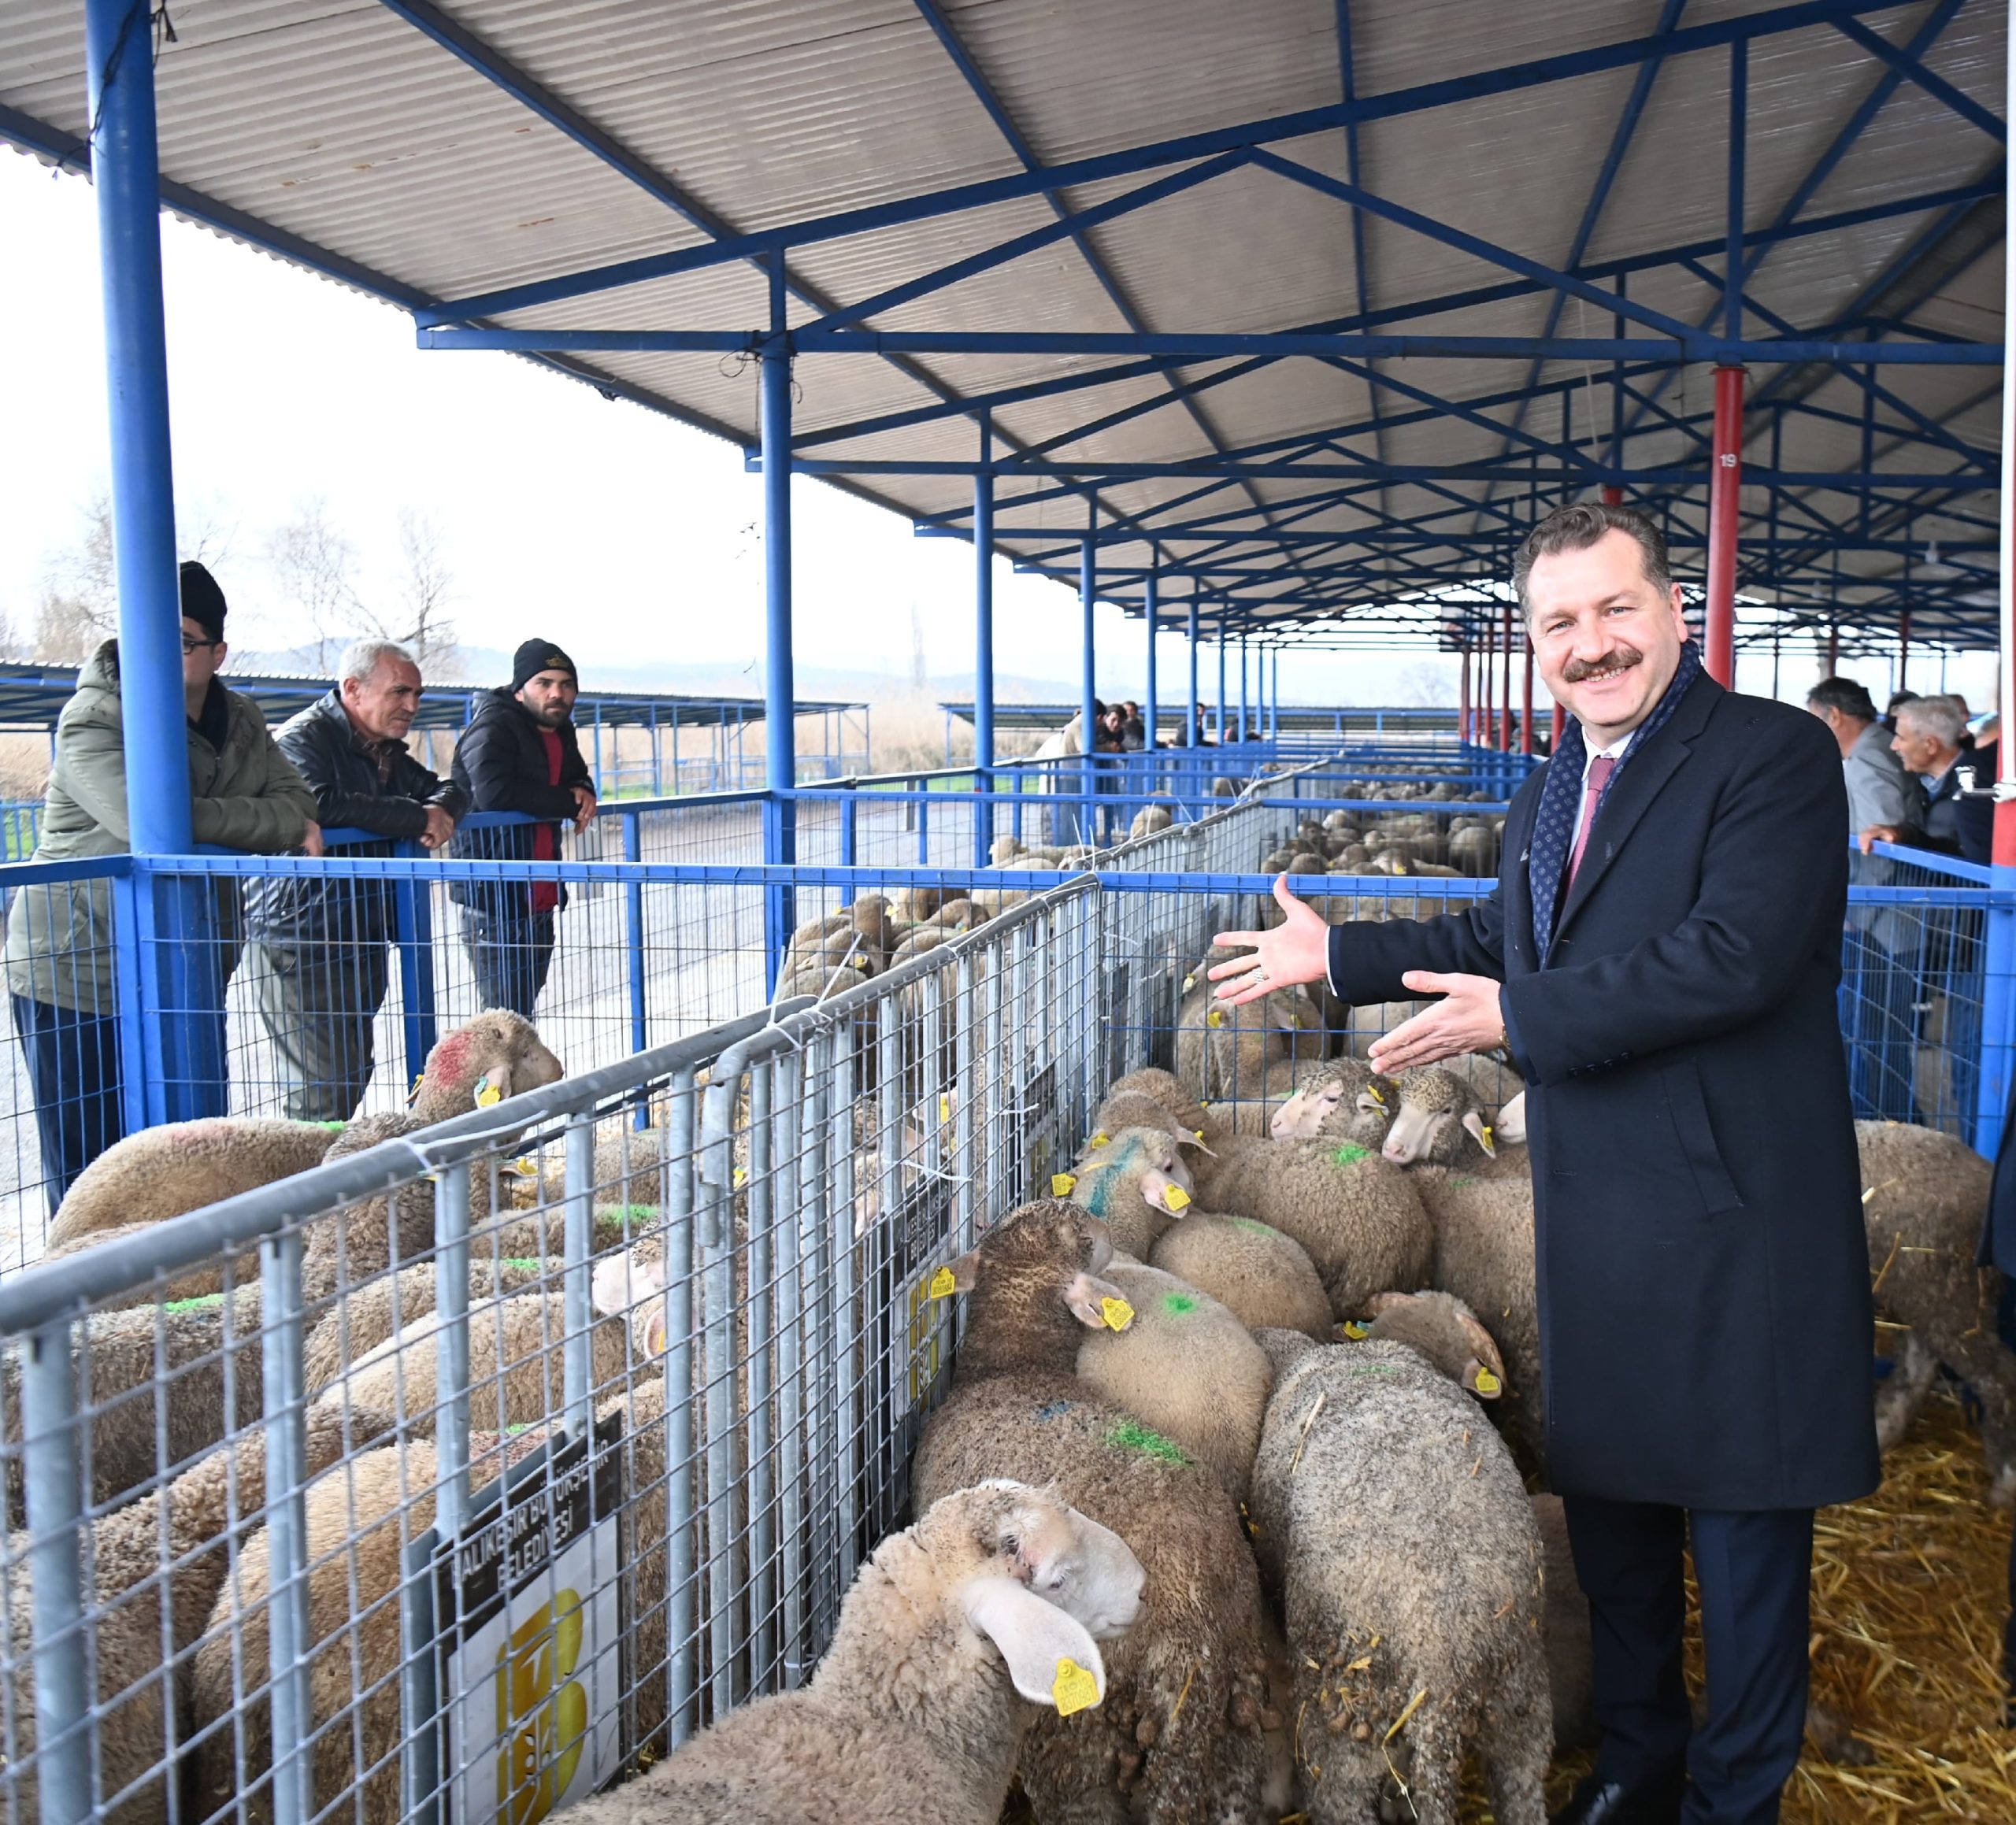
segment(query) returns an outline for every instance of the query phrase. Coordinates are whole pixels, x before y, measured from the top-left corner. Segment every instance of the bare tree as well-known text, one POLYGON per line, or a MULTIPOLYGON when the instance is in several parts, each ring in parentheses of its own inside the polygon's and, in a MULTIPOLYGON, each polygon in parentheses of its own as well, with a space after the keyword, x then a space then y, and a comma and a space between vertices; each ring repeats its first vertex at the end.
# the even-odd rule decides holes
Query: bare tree
POLYGON ((369 619, 355 586, 356 553, 353 544, 330 522, 325 502, 318 498, 301 502, 293 519, 276 529, 269 539, 266 556, 284 590, 309 624, 313 672, 326 676, 340 653, 369 619))
POLYGON ((117 589, 111 509, 109 495, 101 490, 92 496, 81 512, 82 524, 75 542, 56 555, 48 567, 36 613, 33 657, 44 663, 78 664, 104 639, 117 632, 117 589))
POLYGON ((443 555, 439 529, 424 515, 408 508, 399 512, 400 571, 395 587, 398 604, 395 627, 384 627, 384 617, 374 615, 384 635, 408 646, 413 653, 425 679, 451 679, 458 675, 459 657, 454 626, 446 612, 454 595, 454 578, 443 555))

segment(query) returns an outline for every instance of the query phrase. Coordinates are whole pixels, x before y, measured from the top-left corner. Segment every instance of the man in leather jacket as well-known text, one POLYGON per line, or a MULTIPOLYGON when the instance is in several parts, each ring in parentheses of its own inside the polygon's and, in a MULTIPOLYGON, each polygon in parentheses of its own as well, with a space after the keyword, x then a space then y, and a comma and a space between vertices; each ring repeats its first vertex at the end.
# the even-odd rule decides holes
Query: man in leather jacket
MULTIPOLYGON (((393 882, 346 875, 259 881, 249 898, 252 979, 263 1023, 281 1061, 286 1115, 298 1120, 346 1121, 357 1111, 374 1070, 373 1026, 387 990, 396 901, 393 882)), ((363 641, 345 653, 337 686, 282 727, 277 743, 313 791, 324 830, 361 829, 380 841, 340 849, 343 858, 390 854, 401 841, 441 850, 468 807, 464 790, 422 767, 404 744, 421 699, 421 672, 408 652, 389 641, 363 641)))

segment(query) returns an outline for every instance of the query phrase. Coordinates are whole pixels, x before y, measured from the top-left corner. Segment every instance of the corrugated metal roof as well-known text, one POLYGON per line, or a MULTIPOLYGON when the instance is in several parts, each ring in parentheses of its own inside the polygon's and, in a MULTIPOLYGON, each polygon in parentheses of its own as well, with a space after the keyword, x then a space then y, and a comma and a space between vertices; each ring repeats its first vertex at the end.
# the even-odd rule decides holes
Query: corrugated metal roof
MULTIPOLYGON (((1336 104, 1343 91, 1336 0, 458 0, 432 33, 429 8, 365 0, 184 0, 158 64, 163 170, 182 206, 407 302, 457 299, 1022 172, 991 99, 1030 157, 1054 165, 1336 104), (513 72, 573 114, 577 138, 510 90, 513 72)), ((1349 468, 1383 461, 1443 477, 1340 482, 1315 476, 1105 476, 1097 488, 1101 524, 1144 534, 1101 553, 1117 568, 1184 563, 1203 546, 1168 528, 1203 520, 1232 539, 1206 572, 1168 589, 1294 615, 1373 606, 1498 568, 1529 502, 1559 498, 1568 483, 1445 477, 1564 435, 1601 457, 1618 410, 1610 364, 1477 358, 1186 362, 994 352, 886 359, 871 353, 801 356, 801 435, 1078 376, 1096 383, 999 404, 992 422, 1010 447, 1047 446, 1050 465, 1209 465, 1225 449, 1349 468), (1340 550, 1308 543, 1319 532, 1362 538, 1340 550)), ((1745 227, 1854 214, 1858 218, 1770 248, 1749 284, 1751 333, 2000 339, 2000 246, 1966 198, 2000 190, 2002 148, 1949 105, 1954 92, 2000 117, 2006 9, 1988 0, 1840 9, 1796 31, 1775 28, 1788 0, 1687 0, 1682 29, 1757 17, 1774 28, 1749 43, 1745 227), (1922 40, 1930 87, 1889 68, 1854 32, 1903 47, 1922 40)), ((1358 271, 1350 209, 1316 187, 1249 164, 869 319, 884 331, 1149 332, 1254 332, 1355 321, 1414 335, 1607 337, 1609 310, 1520 281, 1476 250, 1368 213, 1358 271)), ((1640 76, 1635 64, 1510 86, 1492 73, 1652 34, 1670 0, 1353 0, 1347 11, 1360 98, 1477 77, 1443 105, 1361 123, 1358 175, 1373 197, 1548 266, 1566 261, 1640 76)), ((1666 57, 1588 239, 1581 268, 1606 290, 1623 265, 1632 305, 1702 324, 1718 308, 1730 53, 1717 46, 1666 57)), ((1748 490, 1747 585, 1796 606, 1878 620, 1911 605, 1921 638, 1969 613, 1970 576, 1928 579, 1912 546, 1979 542, 1992 498, 1918 490, 1914 506, 1814 484, 1773 502, 1748 490), (1783 561, 1852 527, 1838 587, 1783 561)), ((790 260, 798 324, 1048 226, 1051 203, 1028 195, 802 247, 790 260)), ((80 0, 15 0, 0 16, 0 130, 39 150, 74 151, 86 128, 80 0)), ((1912 476, 1953 472, 1998 444, 1993 369, 1885 366, 1873 443, 1877 467, 1912 476)), ((504 313, 493 321, 524 328, 754 330, 766 313, 762 275, 734 263, 504 313)), ((1860 468, 1865 389, 1848 372, 1757 365, 1746 461, 1821 476, 1860 468)), ((657 351, 565 355, 559 364, 753 446, 758 435, 755 368, 732 357, 657 351)), ((1629 467, 1698 471, 1700 484, 1644 490, 1670 508, 1684 566, 1704 520, 1706 370, 1633 375, 1621 405, 1629 467)), ((1036 460, 997 483, 1005 546, 1065 561, 1091 510, 1075 476, 1036 460)), ((976 449, 969 412, 808 446, 814 459, 965 464, 976 449)), ((958 517, 971 502, 963 475, 873 474, 853 484, 910 514, 958 517)), ((1348 178, 1345 135, 1335 128, 1269 146, 1321 180, 1348 178)), ((1060 191, 1063 209, 1101 205, 1184 168, 1177 163, 1060 191)))

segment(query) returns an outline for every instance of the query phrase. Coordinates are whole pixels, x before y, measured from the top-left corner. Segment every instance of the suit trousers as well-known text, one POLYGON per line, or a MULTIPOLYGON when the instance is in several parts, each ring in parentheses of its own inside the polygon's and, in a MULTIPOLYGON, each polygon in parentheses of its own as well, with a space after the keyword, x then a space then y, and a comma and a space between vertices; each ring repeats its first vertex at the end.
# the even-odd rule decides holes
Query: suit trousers
POLYGON ((1771 1825, 1802 1746, 1808 1686, 1809 1590, 1813 1526, 1812 1510, 1711 1511, 1569 1496, 1563 1503, 1577 1576, 1591 1605, 1595 1716, 1603 1734, 1596 1768, 1599 1778, 1635 1788, 1669 1780, 1684 1767, 1689 1778, 1684 1825, 1771 1825), (1701 1609, 1707 1676, 1706 1716, 1697 1729, 1692 1717, 1681 1668, 1685 1602, 1683 1554, 1691 1537, 1701 1609))

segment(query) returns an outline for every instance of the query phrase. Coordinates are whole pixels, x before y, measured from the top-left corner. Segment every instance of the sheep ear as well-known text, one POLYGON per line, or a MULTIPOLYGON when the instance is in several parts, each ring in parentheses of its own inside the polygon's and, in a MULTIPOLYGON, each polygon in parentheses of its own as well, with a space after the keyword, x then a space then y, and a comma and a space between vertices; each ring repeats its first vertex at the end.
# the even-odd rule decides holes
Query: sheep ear
POLYGON ((958 1257, 934 1275, 930 1289, 935 1297, 943 1297, 953 1293, 971 1294, 976 1284, 980 1257, 977 1248, 958 1257))
POLYGON ((508 1098, 511 1093, 511 1071, 508 1064, 501 1063, 491 1066, 477 1079, 474 1088, 474 1100, 478 1107, 491 1106, 508 1098))
POLYGON ((1415 1302, 1416 1295, 1399 1291, 1385 1291, 1373 1296, 1366 1304, 1364 1309, 1368 1315, 1375 1316, 1392 1308, 1415 1302))
POLYGON ((1091 1329, 1124 1329, 1131 1320, 1133 1310, 1119 1286, 1082 1271, 1074 1275, 1064 1290, 1067 1305, 1081 1323, 1091 1329))
POLYGON ((1494 1131, 1491 1126, 1484 1123, 1480 1112, 1473 1109, 1465 1113, 1462 1119, 1464 1128, 1471 1134, 1488 1155, 1495 1157, 1495 1150, 1494 1131))
POLYGON ((667 1348, 668 1323, 663 1303, 654 1302, 648 1309, 645 1317, 642 1341, 642 1353, 647 1358, 655 1358, 665 1354, 667 1348))
POLYGON ((1514 1144, 1523 1143, 1526 1138, 1526 1113, 1525 1105, 1525 1092, 1521 1091, 1502 1106, 1495 1126, 1496 1138, 1500 1141, 1514 1144))
POLYGON ((1106 1693, 1106 1675, 1099 1648, 1088 1631, 1073 1618, 1007 1577, 990 1576, 976 1580, 966 1590, 965 1605, 967 1618, 1002 1653, 1017 1693, 1032 1703, 1054 1707, 1065 1714, 1100 1702, 1106 1693))
POLYGON ((1495 1400, 1502 1394, 1503 1383, 1501 1376, 1473 1358, 1466 1366, 1462 1378, 1462 1385, 1480 1399, 1495 1400))

